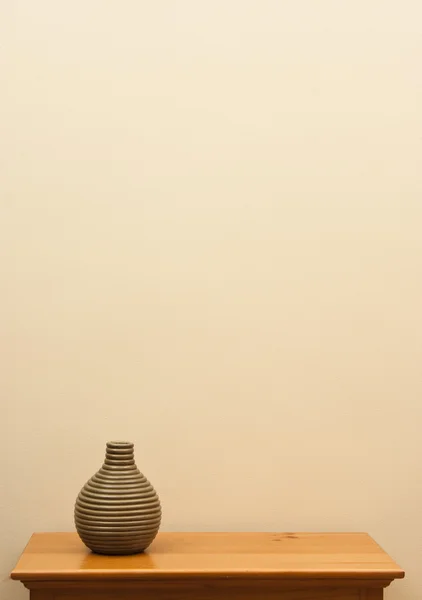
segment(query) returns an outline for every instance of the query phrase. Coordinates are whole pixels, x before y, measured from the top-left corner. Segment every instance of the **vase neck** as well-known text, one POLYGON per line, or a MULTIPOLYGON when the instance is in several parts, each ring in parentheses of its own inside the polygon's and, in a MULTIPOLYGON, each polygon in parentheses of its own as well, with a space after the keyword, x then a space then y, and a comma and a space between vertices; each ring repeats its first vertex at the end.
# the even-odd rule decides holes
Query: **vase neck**
POLYGON ((105 464, 114 465, 125 465, 134 464, 134 444, 129 442, 119 441, 114 441, 106 443, 106 449, 105 464))

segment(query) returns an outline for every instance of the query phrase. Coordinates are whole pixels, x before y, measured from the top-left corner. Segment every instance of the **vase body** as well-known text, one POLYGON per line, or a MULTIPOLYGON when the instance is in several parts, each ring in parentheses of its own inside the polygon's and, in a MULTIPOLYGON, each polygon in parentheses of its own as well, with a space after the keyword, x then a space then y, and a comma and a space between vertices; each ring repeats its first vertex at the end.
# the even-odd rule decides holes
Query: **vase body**
POLYGON ((78 495, 75 505, 75 523, 78 534, 87 547, 98 554, 133 554, 141 552, 149 546, 157 534, 161 519, 161 510, 159 498, 151 484, 137 468, 134 458, 134 445, 129 442, 108 442, 106 446, 106 456, 102 467, 84 486, 78 495))

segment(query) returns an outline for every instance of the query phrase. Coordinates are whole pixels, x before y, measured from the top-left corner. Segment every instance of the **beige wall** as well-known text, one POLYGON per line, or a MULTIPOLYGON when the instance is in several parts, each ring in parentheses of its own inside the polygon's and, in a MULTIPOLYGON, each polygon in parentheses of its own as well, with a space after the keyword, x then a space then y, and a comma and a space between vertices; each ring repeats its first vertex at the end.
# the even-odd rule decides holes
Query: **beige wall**
POLYGON ((408 580, 389 589, 388 600, 419 600, 422 596, 422 450, 421 446, 422 236, 422 4, 417 0, 320 0, 108 1, 4 0, 1 4, 2 234, 1 348, 3 399, 1 470, 1 600, 25 599, 26 591, 5 579, 32 531, 73 529, 73 502, 80 487, 102 461, 105 440, 115 437, 135 441, 138 463, 160 491, 164 508, 163 530, 368 530, 408 571, 408 580))

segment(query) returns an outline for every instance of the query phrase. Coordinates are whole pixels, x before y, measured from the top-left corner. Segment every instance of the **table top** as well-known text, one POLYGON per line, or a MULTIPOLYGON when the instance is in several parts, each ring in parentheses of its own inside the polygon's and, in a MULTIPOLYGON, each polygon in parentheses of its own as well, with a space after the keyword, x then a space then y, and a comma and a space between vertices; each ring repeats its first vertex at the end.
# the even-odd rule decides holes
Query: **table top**
POLYGON ((145 580, 182 579, 189 577, 204 578, 240 578, 273 579, 283 578, 310 579, 328 578, 361 580, 389 580, 404 577, 404 572, 376 543, 370 536, 364 533, 200 533, 185 533, 161 532, 145 553, 129 556, 105 556, 93 554, 83 544, 76 533, 34 533, 10 577, 23 581, 36 581, 119 579, 145 580))

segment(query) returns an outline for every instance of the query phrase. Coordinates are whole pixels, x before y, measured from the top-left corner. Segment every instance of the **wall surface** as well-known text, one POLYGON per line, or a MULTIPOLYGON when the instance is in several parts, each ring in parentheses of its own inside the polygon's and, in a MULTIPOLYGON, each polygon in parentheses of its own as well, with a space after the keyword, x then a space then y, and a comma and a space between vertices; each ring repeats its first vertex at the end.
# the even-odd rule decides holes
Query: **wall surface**
POLYGON ((106 440, 115 438, 135 441, 139 466, 159 489, 164 509, 163 530, 368 530, 407 571, 407 579, 388 589, 387 600, 422 599, 422 444, 421 440, 422 398, 422 5, 419 0, 215 0, 211 1, 1 0, 0 38, 1 266, 1 384, 0 599, 23 600, 27 592, 7 576, 32 531, 73 530, 73 503, 81 485, 100 466, 106 440))

